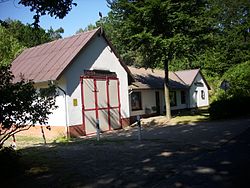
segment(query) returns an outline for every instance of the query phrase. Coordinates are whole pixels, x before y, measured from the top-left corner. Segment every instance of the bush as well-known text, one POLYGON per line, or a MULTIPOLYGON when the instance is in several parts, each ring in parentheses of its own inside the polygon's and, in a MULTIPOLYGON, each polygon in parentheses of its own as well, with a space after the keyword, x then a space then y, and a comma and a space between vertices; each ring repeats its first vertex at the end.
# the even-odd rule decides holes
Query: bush
POLYGON ((250 61, 247 61, 247 62, 239 64, 231 68, 223 75, 222 79, 228 81, 230 86, 228 90, 227 89, 227 94, 233 96, 250 96, 250 61))
POLYGON ((244 96, 234 96, 236 97, 222 99, 215 101, 211 104, 209 110, 211 120, 212 119, 219 119, 235 117, 246 115, 250 114, 250 107, 249 109, 250 103, 250 97, 244 96))

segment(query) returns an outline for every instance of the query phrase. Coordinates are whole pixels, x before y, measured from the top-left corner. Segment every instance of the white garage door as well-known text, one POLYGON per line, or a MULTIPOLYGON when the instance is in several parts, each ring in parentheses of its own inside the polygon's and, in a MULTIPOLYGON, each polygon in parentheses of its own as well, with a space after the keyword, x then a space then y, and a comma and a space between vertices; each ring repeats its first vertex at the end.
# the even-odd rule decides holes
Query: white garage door
POLYGON ((82 105, 83 125, 86 135, 96 133, 96 124, 98 120, 99 125, 102 132, 114 129, 117 129, 121 127, 120 103, 119 86, 119 82, 117 78, 109 77, 86 77, 82 77, 82 105))

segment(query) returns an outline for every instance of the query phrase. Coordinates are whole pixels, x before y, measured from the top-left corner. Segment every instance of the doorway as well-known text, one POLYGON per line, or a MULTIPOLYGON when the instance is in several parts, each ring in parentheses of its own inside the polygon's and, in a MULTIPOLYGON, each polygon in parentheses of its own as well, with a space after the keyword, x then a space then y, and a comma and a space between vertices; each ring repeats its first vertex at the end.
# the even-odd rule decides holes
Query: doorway
POLYGON ((160 115, 160 100, 159 91, 156 91, 155 94, 156 108, 156 114, 159 115, 160 115))

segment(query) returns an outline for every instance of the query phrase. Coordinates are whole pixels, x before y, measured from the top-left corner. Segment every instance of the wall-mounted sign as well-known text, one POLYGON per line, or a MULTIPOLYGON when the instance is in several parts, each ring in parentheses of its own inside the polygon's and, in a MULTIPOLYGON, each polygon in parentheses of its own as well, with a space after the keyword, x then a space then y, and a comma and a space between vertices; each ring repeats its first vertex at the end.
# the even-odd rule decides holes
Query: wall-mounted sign
POLYGON ((73 99, 73 106, 78 106, 78 102, 77 99, 73 99))
POLYGON ((193 84, 199 87, 203 87, 205 85, 201 82, 196 82, 193 84))

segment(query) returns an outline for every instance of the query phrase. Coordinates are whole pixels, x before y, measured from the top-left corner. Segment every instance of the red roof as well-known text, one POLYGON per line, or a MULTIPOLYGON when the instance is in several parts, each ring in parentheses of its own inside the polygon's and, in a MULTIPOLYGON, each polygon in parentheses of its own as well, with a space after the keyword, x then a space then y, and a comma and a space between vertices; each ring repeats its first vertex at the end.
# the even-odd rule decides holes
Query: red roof
POLYGON ((65 69, 69 66, 72 61, 83 48, 87 46, 88 42, 97 34, 100 33, 100 29, 96 29, 91 31, 86 32, 66 38, 57 40, 27 49, 22 52, 12 63, 11 70, 15 77, 15 81, 20 81, 20 75, 23 75, 25 79, 33 80, 35 82, 41 82, 51 80, 57 80, 62 74, 65 69))

